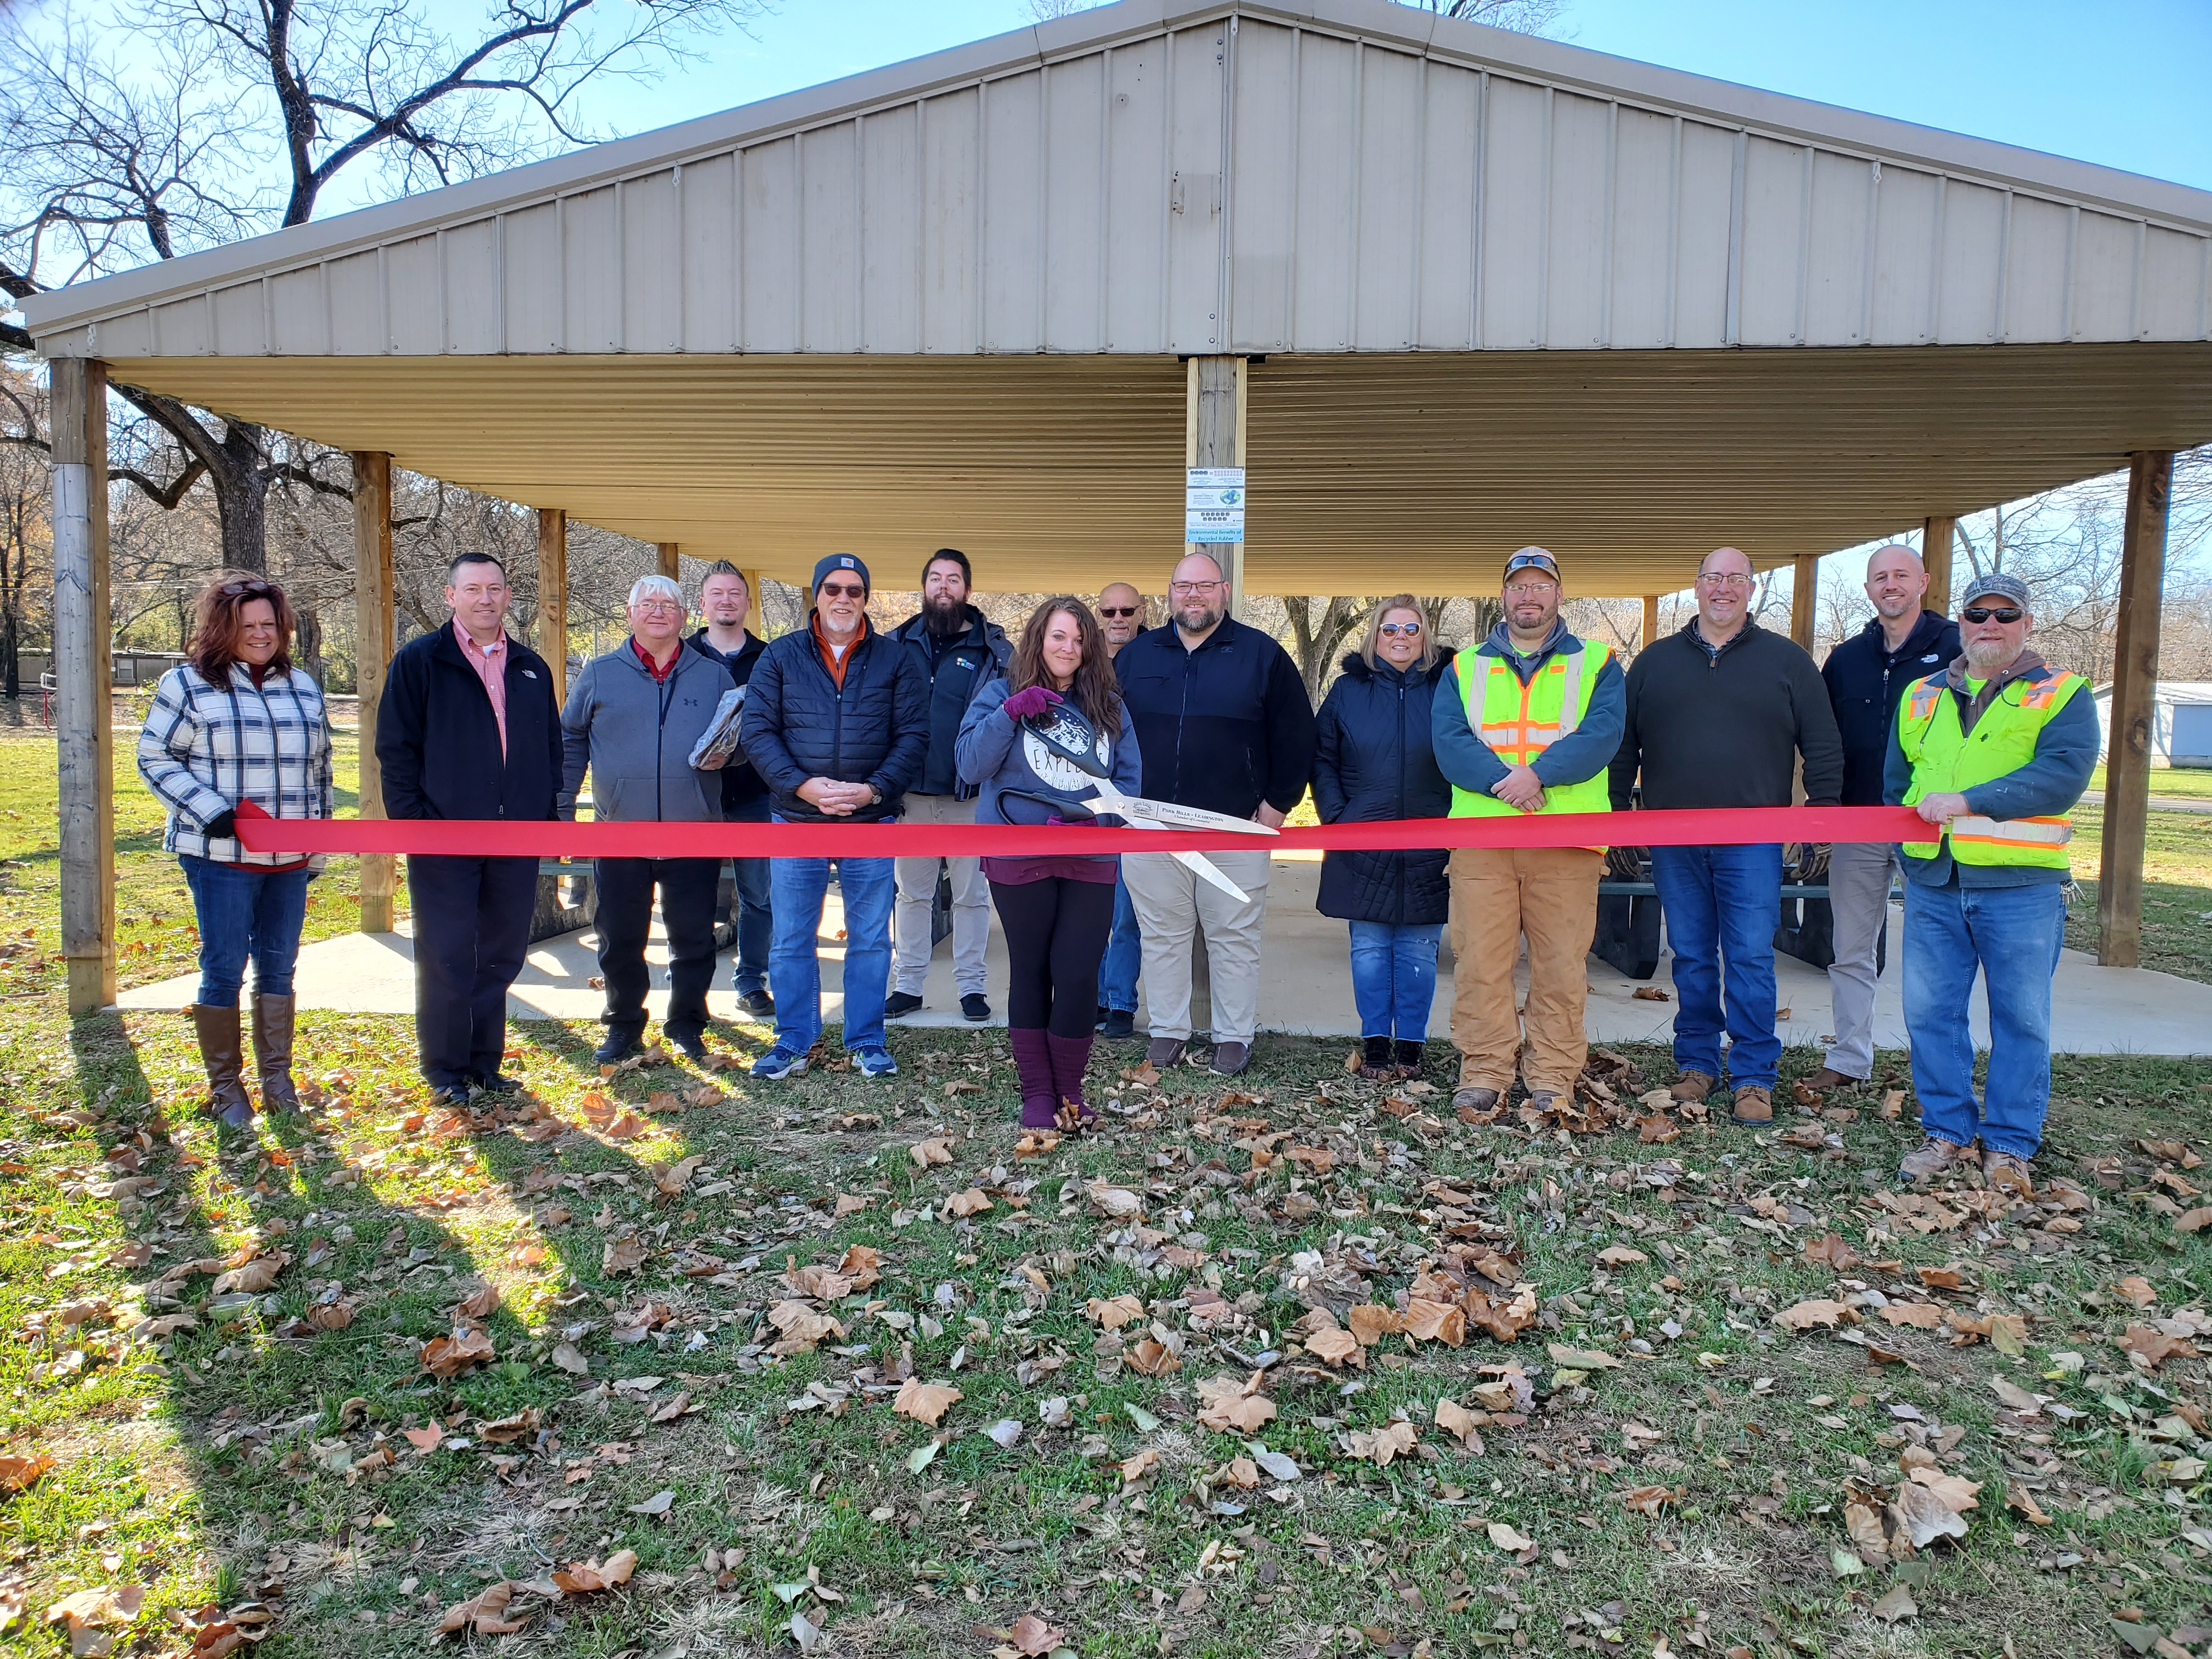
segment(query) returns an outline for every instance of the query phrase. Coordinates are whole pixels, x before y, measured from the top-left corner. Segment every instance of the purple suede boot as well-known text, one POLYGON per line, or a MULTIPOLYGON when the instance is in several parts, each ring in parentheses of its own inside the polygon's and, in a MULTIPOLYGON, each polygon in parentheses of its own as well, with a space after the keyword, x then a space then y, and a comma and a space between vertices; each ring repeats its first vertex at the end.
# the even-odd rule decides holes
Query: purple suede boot
POLYGON ((1043 1029, 1011 1028, 1008 1034, 1023 1100, 1021 1122, 1024 1128, 1048 1129, 1054 1127, 1057 1103, 1054 1084, 1054 1057, 1043 1029))
POLYGON ((1090 1032, 1075 1038, 1047 1033, 1056 1103, 1070 1115, 1064 1127, 1089 1129, 1097 1122, 1097 1114, 1085 1101, 1084 1091, 1085 1079, 1093 1040, 1090 1032))

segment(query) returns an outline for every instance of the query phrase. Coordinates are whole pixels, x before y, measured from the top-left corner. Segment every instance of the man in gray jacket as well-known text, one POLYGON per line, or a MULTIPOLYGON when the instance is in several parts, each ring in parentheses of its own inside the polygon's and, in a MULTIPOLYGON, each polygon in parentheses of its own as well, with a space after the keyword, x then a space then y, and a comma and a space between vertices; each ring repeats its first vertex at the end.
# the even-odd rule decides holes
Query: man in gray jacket
MULTIPOLYGON (((684 599, 678 584, 665 576, 648 575, 634 584, 627 608, 631 635, 623 644, 583 665, 562 713, 564 762, 559 815, 571 819, 587 769, 592 777, 593 817, 601 822, 710 822, 720 819, 720 780, 691 767, 689 756, 712 722, 730 678, 723 665, 683 648, 684 599)), ((708 1058, 702 1038, 714 965, 714 915, 721 862, 714 858, 595 859, 597 953, 605 988, 606 1036, 594 1054, 599 1065, 615 1064, 640 1048, 650 976, 644 958, 656 885, 671 953, 670 1005, 663 1026, 667 1039, 695 1062, 708 1058)))

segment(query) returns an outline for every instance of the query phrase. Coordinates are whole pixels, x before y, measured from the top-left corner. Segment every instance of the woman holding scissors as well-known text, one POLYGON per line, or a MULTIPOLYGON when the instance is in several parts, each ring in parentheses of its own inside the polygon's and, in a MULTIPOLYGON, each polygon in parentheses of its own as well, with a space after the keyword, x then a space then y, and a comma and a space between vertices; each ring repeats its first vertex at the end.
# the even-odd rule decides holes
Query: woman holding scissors
MULTIPOLYGON (((1072 596, 1048 599, 1028 620, 1005 677, 982 685, 965 713, 955 746, 961 783, 978 788, 977 822, 1037 824, 1091 820, 1083 803, 1103 781, 1129 795, 1139 790, 1141 760, 1103 634, 1089 607, 1072 596)), ((1010 960, 1009 1035, 1022 1093, 1024 1127, 1080 1128, 1096 1121, 1082 1091, 1095 1024, 1097 975, 1112 922, 1119 860, 1113 855, 987 856, 982 862, 1006 937, 1010 960)))

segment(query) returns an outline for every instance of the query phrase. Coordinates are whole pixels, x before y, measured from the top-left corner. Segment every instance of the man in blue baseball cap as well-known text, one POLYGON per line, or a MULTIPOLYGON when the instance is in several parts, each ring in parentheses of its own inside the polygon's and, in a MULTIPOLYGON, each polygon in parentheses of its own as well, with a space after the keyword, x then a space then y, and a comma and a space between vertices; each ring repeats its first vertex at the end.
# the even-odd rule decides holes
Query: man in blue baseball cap
MULTIPOLYGON (((905 793, 920 772, 928 745, 928 682, 903 648, 873 629, 866 615, 869 571, 854 554, 827 555, 814 568, 812 606, 807 626, 769 642, 754 668, 740 724, 739 745, 770 793, 772 821, 822 824, 896 820, 905 793)), ((831 862, 836 863, 846 933, 842 976, 845 1047, 862 1076, 886 1078, 897 1071, 886 1044, 884 1021, 890 969, 894 862, 890 858, 825 857, 773 859, 770 877, 774 928, 768 977, 775 1010, 775 1044, 751 1067, 754 1077, 773 1079, 802 1073, 822 1028, 817 939, 831 862)))

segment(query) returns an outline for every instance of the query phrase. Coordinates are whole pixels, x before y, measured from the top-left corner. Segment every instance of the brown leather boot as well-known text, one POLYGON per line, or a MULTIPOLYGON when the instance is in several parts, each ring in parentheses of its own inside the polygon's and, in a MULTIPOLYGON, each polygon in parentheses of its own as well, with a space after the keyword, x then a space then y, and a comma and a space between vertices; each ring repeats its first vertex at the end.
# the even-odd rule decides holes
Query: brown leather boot
POLYGON ((255 996, 252 1009, 252 1039, 257 1061, 263 1110, 295 1113, 301 1109, 290 1069, 293 1054, 295 996, 255 996))
POLYGON ((1761 1085, 1741 1085, 1733 1091, 1731 1120, 1738 1125, 1763 1128, 1771 1124, 1773 1116, 1771 1091, 1761 1085))
POLYGON ((194 1004, 190 1008, 201 1058, 208 1077, 210 1097, 204 1109, 229 1127, 243 1129, 251 1124, 254 1112, 252 1103, 240 1080, 241 1057, 240 1015, 236 1007, 216 1007, 194 1004))
POLYGON ((1717 1079, 1700 1070, 1687 1067, 1668 1089, 1670 1095, 1675 1100, 1686 1103, 1693 1103, 1704 1101, 1717 1085, 1717 1079))

